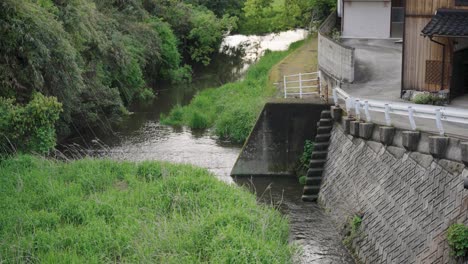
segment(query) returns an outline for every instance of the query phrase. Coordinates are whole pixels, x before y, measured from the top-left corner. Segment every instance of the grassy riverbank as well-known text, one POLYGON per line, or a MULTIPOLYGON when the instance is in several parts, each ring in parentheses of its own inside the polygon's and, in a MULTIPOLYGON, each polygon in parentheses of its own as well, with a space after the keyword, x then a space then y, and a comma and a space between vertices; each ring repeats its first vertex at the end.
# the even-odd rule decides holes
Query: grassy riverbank
POLYGON ((272 82, 269 81, 269 73, 273 66, 277 64, 287 56, 303 45, 305 41, 300 41, 290 45, 290 47, 287 51, 275 52, 270 52, 264 56, 255 64, 249 68, 244 79, 234 83, 229 83, 217 88, 213 88, 205 90, 197 94, 188 106, 179 106, 173 109, 168 116, 163 116, 161 120, 164 124, 179 126, 184 125, 188 126, 194 129, 214 128, 215 134, 221 138, 229 140, 233 142, 240 143, 244 142, 248 136, 267 98, 272 96, 276 93, 276 89, 272 82))
POLYGON ((27 262, 50 263, 87 263, 110 262, 145 263, 290 263, 292 251, 288 243, 288 222, 272 208, 257 204, 254 195, 238 187, 225 184, 217 180, 205 170, 186 165, 175 165, 158 162, 131 163, 102 160, 83 160, 63 163, 30 156, 18 156, 0 162, 0 242, 0 262, 12 263, 27 262))

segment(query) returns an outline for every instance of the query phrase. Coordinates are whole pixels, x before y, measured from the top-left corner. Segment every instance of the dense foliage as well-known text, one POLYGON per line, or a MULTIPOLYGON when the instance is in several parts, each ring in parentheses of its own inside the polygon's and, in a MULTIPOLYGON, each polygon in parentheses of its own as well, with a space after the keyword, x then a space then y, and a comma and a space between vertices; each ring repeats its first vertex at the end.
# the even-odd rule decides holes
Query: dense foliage
POLYGON ((246 0, 243 9, 242 19, 239 24, 239 28, 240 32, 250 34, 254 33, 256 34, 260 33, 275 32, 300 27, 308 27, 314 22, 321 21, 329 15, 330 11, 336 4, 335 0, 255 0, 246 0))
MULTIPOLYGON (((282 30, 306 25, 311 18, 323 18, 333 4, 333 0, 279 0, 273 1, 255 0, 56 0, 2 0, 0 5, 0 91, 1 100, 13 99, 12 104, 27 105, 38 92, 47 97, 55 97, 62 105, 62 111, 55 127, 60 138, 84 130, 96 128, 107 129, 127 113, 126 107, 136 100, 145 100, 154 96, 152 88, 164 81, 178 82, 190 79, 192 63, 210 64, 211 55, 218 50, 223 36, 228 32, 259 33, 282 30)), ((245 116, 244 105, 233 105, 232 113, 247 119, 247 123, 225 116, 216 125, 217 132, 241 142, 246 135, 245 131, 255 117, 251 115, 245 116), (233 121, 239 123, 239 131, 227 131, 233 121)), ((206 114, 195 112, 192 116, 193 127, 206 127, 195 123, 203 122, 206 114)), ((257 102, 252 102, 248 108, 258 108, 257 102)), ((248 93, 243 97, 248 97, 251 91, 240 91, 248 93)))
POLYGON ((62 105, 57 102, 56 98, 52 98, 46 97, 38 93, 32 95, 32 100, 27 104, 23 106, 18 105, 11 99, 5 99, 0 97, 0 154, 13 153, 17 150, 41 153, 45 153, 55 146, 56 139, 55 128, 55 122, 57 121, 62 110, 62 105))
POLYGON ((46 96, 55 96, 63 105, 63 112, 57 127, 60 135, 67 135, 75 130, 99 126, 104 128, 118 120, 125 111, 125 107, 135 100, 152 97, 152 92, 148 87, 163 81, 178 81, 190 75, 190 68, 182 63, 191 61, 209 63, 211 54, 217 50, 224 32, 235 28, 236 19, 226 16, 219 18, 206 7, 193 5, 179 1, 139 0, 122 1, 118 0, 5 0, 0 2, 0 85, 0 97, 13 98, 16 102, 24 104, 29 102, 35 92, 40 92, 46 96))
POLYGON ((292 249, 288 244, 288 221, 272 207, 258 205, 255 196, 242 188, 222 183, 205 170, 185 165, 174 165, 156 162, 135 163, 100 160, 83 160, 65 163, 21 155, 0 162, 0 263, 223 263, 291 263, 292 249))

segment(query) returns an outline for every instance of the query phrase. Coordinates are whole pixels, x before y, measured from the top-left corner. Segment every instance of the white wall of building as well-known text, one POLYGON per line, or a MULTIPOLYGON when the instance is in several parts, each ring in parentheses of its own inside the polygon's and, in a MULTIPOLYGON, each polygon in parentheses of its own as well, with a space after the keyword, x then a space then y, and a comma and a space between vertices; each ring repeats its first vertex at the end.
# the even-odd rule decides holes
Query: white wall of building
POLYGON ((390 38, 391 13, 391 1, 374 1, 356 2, 343 2, 343 29, 342 36, 346 38, 390 38))

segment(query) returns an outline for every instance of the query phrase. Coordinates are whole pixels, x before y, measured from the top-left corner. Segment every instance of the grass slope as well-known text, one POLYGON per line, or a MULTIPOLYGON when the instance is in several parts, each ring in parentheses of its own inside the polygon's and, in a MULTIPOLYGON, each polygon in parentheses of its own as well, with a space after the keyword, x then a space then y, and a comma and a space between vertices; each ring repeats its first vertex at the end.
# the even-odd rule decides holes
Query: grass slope
POLYGON ((318 39, 316 35, 306 39, 304 45, 302 45, 292 53, 290 54, 280 62, 273 66, 270 72, 270 82, 273 83, 277 82, 282 83, 284 75, 291 75, 301 73, 305 73, 316 72, 318 69, 318 59, 317 55, 318 45, 318 39))
POLYGON ((216 135, 223 139, 227 139, 233 142, 242 143, 246 140, 265 102, 266 98, 273 96, 276 90, 273 84, 269 80, 269 73, 272 67, 303 44, 304 40, 299 42, 293 43, 287 51, 275 52, 269 52, 265 55, 255 64, 249 68, 244 79, 240 81, 226 84, 218 88, 213 88, 205 90, 199 93, 194 97, 189 105, 175 107, 168 116, 162 116, 161 122, 168 125, 180 126, 185 125, 195 129, 213 128, 216 135))
POLYGON ((28 262, 51 263, 97 263, 108 262, 143 263, 291 263, 292 250, 288 243, 288 221, 272 208, 256 204, 255 196, 240 188, 224 184, 216 179, 205 170, 185 165, 172 165, 167 163, 153 162, 134 163, 103 160, 81 160, 68 163, 58 162, 30 156, 20 156, 0 162, 0 263, 19 263, 28 262))

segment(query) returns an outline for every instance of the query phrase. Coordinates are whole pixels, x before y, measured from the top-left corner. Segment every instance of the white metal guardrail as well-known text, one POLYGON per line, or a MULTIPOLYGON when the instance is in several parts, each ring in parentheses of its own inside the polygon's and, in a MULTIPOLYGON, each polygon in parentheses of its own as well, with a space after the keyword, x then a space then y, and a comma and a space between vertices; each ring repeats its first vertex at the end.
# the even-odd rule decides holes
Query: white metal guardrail
POLYGON ((291 75, 284 76, 283 79, 284 98, 293 97, 297 97, 301 98, 305 95, 319 94, 320 88, 320 72, 313 72, 311 73, 302 73, 291 75))
POLYGON ((389 102, 381 100, 371 100, 359 98, 354 98, 340 88, 333 88, 333 98, 335 106, 340 106, 345 108, 347 113, 354 116, 358 119, 364 119, 367 121, 382 125, 395 126, 400 128, 416 130, 418 129, 430 132, 435 132, 444 136, 449 128, 450 134, 467 138, 468 136, 468 110, 450 107, 414 104, 399 102, 389 102))

